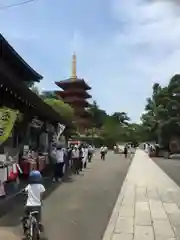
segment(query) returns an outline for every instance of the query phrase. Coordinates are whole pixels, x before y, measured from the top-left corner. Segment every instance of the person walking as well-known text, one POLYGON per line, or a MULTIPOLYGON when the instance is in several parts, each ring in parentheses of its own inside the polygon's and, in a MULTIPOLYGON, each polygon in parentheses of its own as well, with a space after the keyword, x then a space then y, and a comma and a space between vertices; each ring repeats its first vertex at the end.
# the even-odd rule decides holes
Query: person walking
POLYGON ((126 144, 124 148, 124 154, 125 158, 127 158, 128 152, 128 145, 126 144))
POLYGON ((87 145, 84 146, 83 155, 83 167, 86 168, 87 168, 88 154, 88 149, 87 145))
POLYGON ((53 144, 52 149, 50 155, 53 165, 53 182, 57 182, 59 181, 58 178, 59 178, 58 175, 58 168, 57 157, 56 153, 57 151, 56 144, 53 144))
POLYGON ((83 166, 83 152, 84 150, 81 144, 79 147, 79 171, 82 172, 83 166))
POLYGON ((90 144, 88 147, 88 162, 91 162, 92 160, 93 152, 93 148, 90 144))
POLYGON ((116 155, 118 152, 118 150, 117 145, 114 145, 113 150, 116 155))
POLYGON ((103 146, 100 148, 101 160, 105 160, 106 150, 105 146, 103 146))
POLYGON ((57 162, 57 166, 58 170, 57 168, 58 176, 58 180, 61 180, 63 177, 64 173, 63 171, 65 154, 64 150, 60 144, 59 146, 57 146, 56 156, 57 162))
POLYGON ((72 151, 72 155, 73 167, 73 171, 75 174, 79 174, 79 169, 78 165, 79 157, 79 150, 77 145, 75 145, 72 151))
POLYGON ((68 168, 71 169, 72 169, 72 147, 68 147, 67 150, 67 154, 68 168))

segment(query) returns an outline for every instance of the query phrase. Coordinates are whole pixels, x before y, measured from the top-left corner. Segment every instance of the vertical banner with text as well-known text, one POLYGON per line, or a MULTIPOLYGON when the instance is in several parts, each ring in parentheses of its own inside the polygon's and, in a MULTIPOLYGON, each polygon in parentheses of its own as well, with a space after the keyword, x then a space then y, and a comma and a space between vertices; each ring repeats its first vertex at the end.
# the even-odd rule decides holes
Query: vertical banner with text
POLYGON ((13 128, 15 122, 17 118, 17 111, 11 110, 13 109, 4 108, 0 108, 0 144, 1 144, 7 140, 10 135, 13 128))

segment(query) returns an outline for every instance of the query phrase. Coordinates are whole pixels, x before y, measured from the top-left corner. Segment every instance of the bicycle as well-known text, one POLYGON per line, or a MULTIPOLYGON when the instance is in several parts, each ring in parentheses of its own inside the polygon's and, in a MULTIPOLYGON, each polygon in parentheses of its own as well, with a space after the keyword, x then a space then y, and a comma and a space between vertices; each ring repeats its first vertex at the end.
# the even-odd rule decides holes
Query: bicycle
POLYGON ((37 211, 32 211, 34 212, 30 212, 27 217, 25 217, 21 220, 23 220, 23 224, 25 239, 28 240, 40 240, 40 231, 41 233, 39 223, 36 218, 36 214, 37 215, 40 213, 37 211))

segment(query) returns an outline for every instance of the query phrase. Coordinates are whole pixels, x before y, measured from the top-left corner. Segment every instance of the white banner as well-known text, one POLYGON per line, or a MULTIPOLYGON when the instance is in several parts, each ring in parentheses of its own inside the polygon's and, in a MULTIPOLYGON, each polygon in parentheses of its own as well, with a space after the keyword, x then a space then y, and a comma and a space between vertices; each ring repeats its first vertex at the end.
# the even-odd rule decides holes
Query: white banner
POLYGON ((58 142, 61 135, 65 129, 65 126, 59 123, 58 124, 58 129, 57 140, 58 142))

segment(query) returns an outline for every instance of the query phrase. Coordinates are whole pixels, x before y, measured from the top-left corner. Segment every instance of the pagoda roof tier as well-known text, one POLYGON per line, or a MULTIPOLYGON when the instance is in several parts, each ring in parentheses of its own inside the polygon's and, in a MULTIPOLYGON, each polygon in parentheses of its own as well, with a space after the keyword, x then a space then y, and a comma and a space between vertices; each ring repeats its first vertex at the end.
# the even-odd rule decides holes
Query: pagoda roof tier
POLYGON ((22 80, 25 81, 34 81, 39 82, 43 77, 38 73, 31 67, 25 61, 15 50, 7 41, 2 35, 1 33, 0 35, 0 60, 5 62, 5 63, 11 70, 13 72, 22 80))
POLYGON ((91 117, 92 115, 84 109, 75 109, 74 111, 76 116, 79 116, 87 118, 91 117))
POLYGON ((87 119, 82 118, 78 118, 74 121, 78 124, 82 124, 85 125, 90 123, 91 122, 87 119))
POLYGON ((70 90, 60 91, 55 91, 55 94, 59 96, 64 99, 65 98, 71 96, 76 96, 86 99, 91 98, 91 96, 88 92, 83 90, 84 89, 68 89, 70 90))
POLYGON ((83 80, 85 79, 75 78, 70 78, 62 81, 56 82, 55 83, 56 85, 64 90, 66 90, 72 88, 77 88, 85 90, 91 90, 91 87, 83 80))
POLYGON ((88 107, 89 105, 89 104, 85 99, 77 97, 73 96, 75 97, 68 97, 63 99, 64 102, 67 103, 75 108, 78 107, 76 108, 83 107, 88 107))

